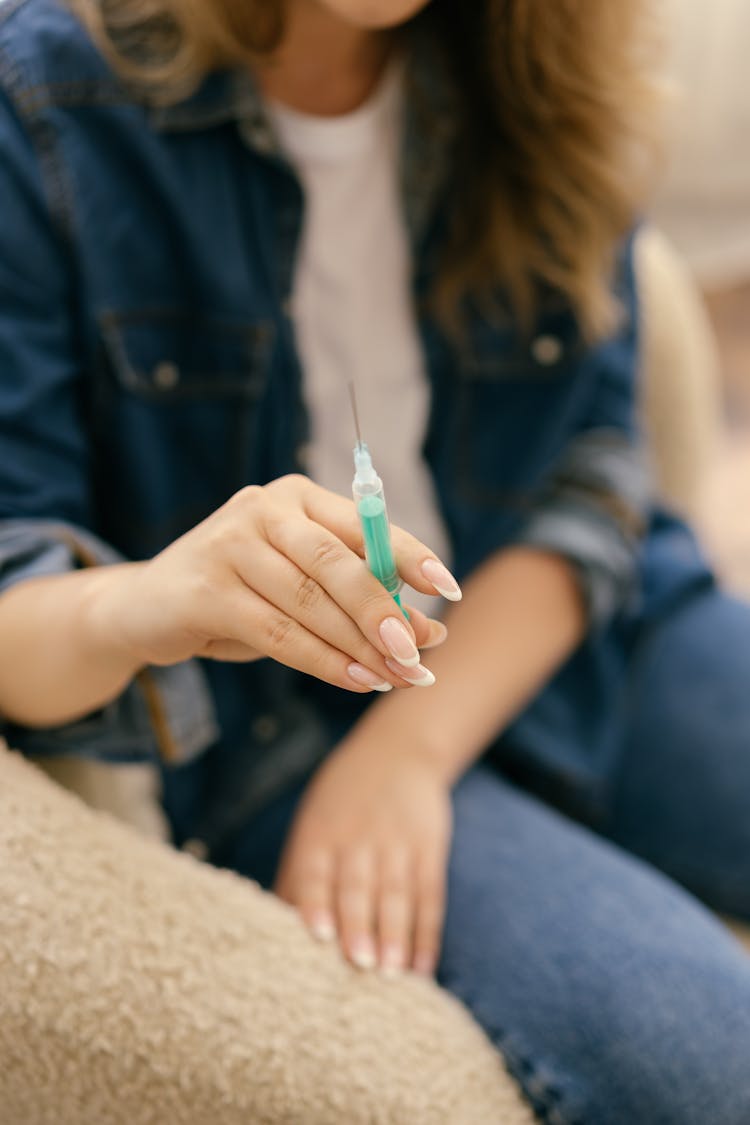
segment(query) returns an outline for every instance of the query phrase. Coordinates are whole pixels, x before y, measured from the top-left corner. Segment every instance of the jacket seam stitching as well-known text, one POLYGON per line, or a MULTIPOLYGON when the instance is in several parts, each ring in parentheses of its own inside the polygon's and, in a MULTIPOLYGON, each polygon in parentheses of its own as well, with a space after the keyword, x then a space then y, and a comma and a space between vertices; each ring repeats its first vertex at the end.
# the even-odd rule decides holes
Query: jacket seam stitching
POLYGON ((23 103, 20 74, 17 64, 8 55, 6 49, 0 48, 0 81, 4 80, 3 85, 7 96, 21 123, 25 128, 38 164, 44 194, 53 226, 62 240, 63 250, 70 263, 73 259, 73 248, 75 244, 75 233, 69 186, 66 180, 54 132, 50 125, 23 103))
POLYGON ((41 83, 26 85, 17 95, 18 103, 30 111, 37 110, 51 106, 93 106, 132 105, 137 104, 125 89, 93 77, 92 79, 41 83))

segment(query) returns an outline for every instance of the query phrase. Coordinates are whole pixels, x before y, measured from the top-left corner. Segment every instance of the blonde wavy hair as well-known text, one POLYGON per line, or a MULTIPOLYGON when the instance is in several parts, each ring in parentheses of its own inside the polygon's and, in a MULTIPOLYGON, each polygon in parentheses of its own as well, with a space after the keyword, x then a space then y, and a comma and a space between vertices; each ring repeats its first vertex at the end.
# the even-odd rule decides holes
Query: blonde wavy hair
MULTIPOLYGON (((435 304, 444 320, 455 325, 465 301, 505 293, 520 325, 530 328, 543 296, 552 291, 571 303, 584 335, 593 339, 613 329, 617 314, 611 286, 616 247, 642 207, 653 163, 658 86, 654 79, 654 0, 432 0, 410 25, 432 35, 452 78, 460 109, 453 167, 462 169, 450 200, 450 233, 434 286, 435 304)), ((68 0, 125 81, 139 85, 146 96, 162 103, 182 100, 213 70, 251 66, 261 53, 272 52, 284 35, 284 0, 68 0)))

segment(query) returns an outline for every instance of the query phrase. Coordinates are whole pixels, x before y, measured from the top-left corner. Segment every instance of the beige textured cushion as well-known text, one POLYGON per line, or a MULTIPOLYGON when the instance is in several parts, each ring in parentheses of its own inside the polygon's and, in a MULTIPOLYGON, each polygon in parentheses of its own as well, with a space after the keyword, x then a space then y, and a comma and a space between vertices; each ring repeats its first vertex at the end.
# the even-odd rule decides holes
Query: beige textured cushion
POLYGON ((719 357, 709 318, 695 283, 681 259, 660 232, 647 226, 638 234, 635 255, 640 300, 643 374, 642 385, 644 418, 657 482, 662 496, 679 511, 692 518, 698 513, 702 486, 714 462, 722 429, 722 398, 719 357))
POLYGON ((356 973, 331 949, 313 943, 291 910, 238 876, 207 867, 90 809, 51 782, 20 757, 0 748, 0 1120, 6 1125, 441 1125, 530 1125, 533 1119, 492 1047, 462 1007, 435 986, 410 976, 394 981, 356 973))

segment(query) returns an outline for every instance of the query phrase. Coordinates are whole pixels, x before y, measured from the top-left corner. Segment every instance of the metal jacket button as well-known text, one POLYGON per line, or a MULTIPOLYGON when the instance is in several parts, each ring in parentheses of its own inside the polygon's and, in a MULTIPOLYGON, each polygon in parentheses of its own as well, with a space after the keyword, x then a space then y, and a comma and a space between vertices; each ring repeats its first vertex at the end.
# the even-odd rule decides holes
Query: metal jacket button
POLYGON ((272 714, 264 714, 257 717, 252 724, 252 733, 255 739, 261 743, 270 743, 279 735, 280 725, 278 718, 272 714))
POLYGON ((562 344, 559 338, 552 335, 540 335, 534 339, 531 345, 531 351, 534 358, 540 365, 546 366, 550 366, 556 363, 560 360, 562 353, 562 344))
POLYGON ((180 377, 179 369, 175 363, 171 361, 162 361, 156 365, 153 371, 153 379, 154 383, 159 389, 166 390, 172 389, 178 384, 180 377))

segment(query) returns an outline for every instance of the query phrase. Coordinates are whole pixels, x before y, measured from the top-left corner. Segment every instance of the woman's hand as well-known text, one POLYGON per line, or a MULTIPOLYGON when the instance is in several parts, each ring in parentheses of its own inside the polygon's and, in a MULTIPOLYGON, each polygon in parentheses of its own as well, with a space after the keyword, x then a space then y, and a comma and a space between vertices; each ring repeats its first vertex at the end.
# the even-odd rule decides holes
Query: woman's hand
POLYGON ((356 733, 322 764, 301 804, 282 858, 276 889, 280 896, 297 907, 312 932, 322 940, 337 937, 346 956, 360 968, 379 966, 387 973, 410 967, 423 974, 433 974, 438 960, 444 912, 446 867, 451 833, 450 787, 424 755, 412 754, 401 745, 383 747, 358 741, 356 733))
MULTIPOLYGON (((291 475, 264 486, 246 487, 213 514, 150 561, 120 568, 119 581, 106 584, 99 608, 100 627, 124 647, 136 663, 171 664, 197 655, 226 660, 253 660, 263 655, 356 693, 434 682, 419 662, 418 648, 440 643, 446 634, 443 625, 416 613, 408 623, 386 591, 364 566, 362 538, 353 503, 316 485, 303 476, 291 475)), ((406 583, 426 593, 460 597, 456 583, 427 547, 401 529, 393 527, 393 544, 399 570, 406 583)))

